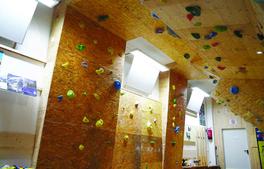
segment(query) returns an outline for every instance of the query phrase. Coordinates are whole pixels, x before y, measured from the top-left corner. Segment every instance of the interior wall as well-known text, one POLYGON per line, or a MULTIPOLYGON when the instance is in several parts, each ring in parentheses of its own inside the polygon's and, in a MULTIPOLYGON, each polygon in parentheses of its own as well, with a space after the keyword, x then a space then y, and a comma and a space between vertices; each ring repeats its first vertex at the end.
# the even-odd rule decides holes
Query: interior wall
POLYGON ((58 168, 103 168, 101 169, 111 168, 112 164, 115 139, 115 133, 117 121, 117 116, 119 100, 119 92, 114 89, 113 84, 115 79, 121 79, 123 58, 121 57, 125 48, 125 41, 107 31, 88 19, 71 7, 68 7, 66 12, 56 63, 50 92, 41 141, 37 169, 58 168), (66 94, 69 89, 73 90, 76 95, 73 99, 67 98, 66 94), (101 118, 104 122, 103 126, 99 128, 94 124, 101 118), (85 45, 85 49, 81 52, 75 48, 80 43, 85 45), (100 68, 104 68, 105 72, 99 76, 95 71, 100 68), (88 62, 88 68, 81 67, 81 63, 86 59, 88 62), (89 123, 82 123, 85 116, 89 119, 89 123), (57 97, 63 94, 63 99, 60 103, 57 97), (65 67, 60 66, 67 62, 70 64, 65 67), (101 96, 95 98, 94 94, 101 96))
POLYGON ((249 153, 250 158, 251 166, 252 169, 260 169, 259 155, 257 145, 255 129, 255 126, 247 122, 246 122, 239 116, 234 115, 228 108, 222 105, 216 104, 218 103, 213 102, 213 110, 214 128, 214 132, 215 144, 217 147, 217 152, 216 150, 217 156, 217 164, 219 164, 223 169, 224 167, 224 152, 223 143, 222 130, 224 129, 241 128, 245 128, 247 132, 248 137, 249 153))
POLYGON ((164 168, 168 169, 181 168, 182 166, 183 146, 185 118, 185 105, 186 107, 185 101, 184 94, 187 88, 187 81, 184 76, 181 75, 177 72, 173 70, 170 71, 169 96, 168 116, 167 121, 166 142, 165 153, 164 168), (173 125, 173 121, 175 125, 175 126, 180 128, 179 132, 175 132, 175 129, 173 125), (176 98, 176 106, 173 105, 175 105, 174 101, 176 98))
POLYGON ((114 149, 114 153, 113 164, 112 168, 115 169, 126 168, 124 169, 145 168, 153 168, 162 169, 162 105, 159 101, 153 100, 149 98, 141 96, 125 90, 123 90, 120 98, 118 115, 118 119, 116 131, 116 136, 114 149), (150 123, 151 129, 148 129, 148 123, 150 123), (125 135, 126 136, 130 137, 126 140, 124 140, 125 135))

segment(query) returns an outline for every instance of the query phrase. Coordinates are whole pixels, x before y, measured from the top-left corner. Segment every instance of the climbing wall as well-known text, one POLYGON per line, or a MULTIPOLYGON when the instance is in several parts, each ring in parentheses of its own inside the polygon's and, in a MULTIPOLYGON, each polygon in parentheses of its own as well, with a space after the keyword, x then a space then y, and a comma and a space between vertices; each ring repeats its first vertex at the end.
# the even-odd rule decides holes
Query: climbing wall
POLYGON ((112 166, 115 137, 119 99, 120 94, 119 89, 120 84, 117 80, 121 79, 122 66, 123 60, 122 55, 125 48, 125 41, 107 31, 88 19, 71 7, 68 7, 63 28, 50 92, 40 148, 37 168, 40 169, 102 169, 110 169, 112 166))
POLYGON ((182 164, 183 146, 185 117, 185 104, 184 93, 187 87, 187 81, 183 76, 172 70, 170 72, 170 77, 169 98, 169 107, 168 116, 167 127, 166 140, 165 155, 164 168, 166 169, 170 169, 181 168, 182 164))
POLYGON ((146 169, 144 168, 153 169, 162 169, 162 106, 160 102, 146 98, 130 92, 124 90, 120 99, 118 118, 115 147, 114 150, 114 154, 113 169, 140 169, 138 168, 146 169))

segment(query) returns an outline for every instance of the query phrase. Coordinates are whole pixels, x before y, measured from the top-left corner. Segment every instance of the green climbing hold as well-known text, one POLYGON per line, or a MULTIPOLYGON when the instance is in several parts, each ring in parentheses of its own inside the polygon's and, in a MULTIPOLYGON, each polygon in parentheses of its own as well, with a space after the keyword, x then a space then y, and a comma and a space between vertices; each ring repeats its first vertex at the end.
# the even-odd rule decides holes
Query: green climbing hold
POLYGON ((175 104, 177 104, 177 99, 175 97, 173 100, 174 105, 175 104))
POLYGON ((69 99, 73 99, 75 96, 75 94, 73 90, 68 90, 67 95, 67 96, 69 99))
POLYGON ((184 9, 187 9, 185 10, 189 12, 194 16, 200 16, 201 14, 201 7, 197 5, 193 5, 195 6, 189 6, 184 9))
POLYGON ((175 146, 176 145, 176 141, 174 140, 172 141, 171 142, 172 146, 175 146))
POLYGON ((210 45, 204 45, 203 48, 204 50, 208 50, 212 48, 211 47, 210 45))
POLYGON ((95 123, 97 124, 95 124, 97 128, 99 128, 103 126, 104 122, 102 119, 100 119, 95 123))
POLYGON ((202 25, 202 23, 201 22, 197 22, 193 25, 198 27, 202 25))
POLYGON ((199 38, 201 37, 199 33, 192 33, 190 34, 194 37, 193 38, 197 39, 201 39, 199 38))
POLYGON ((214 31, 219 32, 223 32, 227 31, 228 27, 227 29, 227 26, 223 25, 218 25, 214 26, 214 31))
POLYGON ((77 48, 80 52, 81 51, 85 50, 86 46, 83 44, 79 44, 76 46, 76 50, 77 48))
POLYGON ((184 56, 185 59, 189 59, 190 58, 190 54, 189 53, 185 53, 184 56))
POLYGON ((156 144, 156 141, 155 140, 151 140, 150 143, 152 145, 156 144))

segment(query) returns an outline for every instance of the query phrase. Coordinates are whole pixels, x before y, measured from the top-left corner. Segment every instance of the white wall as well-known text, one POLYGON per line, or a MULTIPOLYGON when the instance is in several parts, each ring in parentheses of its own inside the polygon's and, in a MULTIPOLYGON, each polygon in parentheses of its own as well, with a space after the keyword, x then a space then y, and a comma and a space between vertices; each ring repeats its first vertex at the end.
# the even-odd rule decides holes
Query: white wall
POLYGON ((17 44, 17 45, 16 49, 21 52, 31 57, 33 57, 43 61, 46 61, 48 48, 48 44, 50 35, 52 18, 53 14, 53 9, 47 7, 40 3, 38 3, 37 8, 34 15, 27 32, 25 36, 25 38, 22 44, 17 44))

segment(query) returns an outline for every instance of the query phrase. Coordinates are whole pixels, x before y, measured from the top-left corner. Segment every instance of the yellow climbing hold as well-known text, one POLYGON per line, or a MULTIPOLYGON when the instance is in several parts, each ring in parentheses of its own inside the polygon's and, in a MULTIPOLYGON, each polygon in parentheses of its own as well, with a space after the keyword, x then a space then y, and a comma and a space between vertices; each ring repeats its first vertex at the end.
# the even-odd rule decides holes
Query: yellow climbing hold
POLYGON ((104 68, 100 68, 95 71, 96 73, 96 74, 100 75, 104 73, 105 72, 104 68))
POLYGON ((79 145, 79 150, 82 151, 84 150, 85 146, 82 144, 79 145))
POLYGON ((95 124, 97 128, 99 128, 103 126, 104 122, 102 119, 100 119, 95 123, 97 124, 95 124))
POLYGON ((113 55, 114 53, 114 49, 112 47, 108 47, 107 50, 110 55, 113 55))
POLYGON ((61 65, 63 68, 68 68, 69 64, 69 62, 66 62, 61 65))
POLYGON ((99 95, 96 93, 93 94, 93 95, 96 100, 100 100, 100 95, 99 95))
POLYGON ((84 116, 82 121, 84 122, 82 123, 89 123, 89 119, 85 116, 84 116))
POLYGON ((129 138, 128 134, 127 136, 126 134, 123 138, 124 142, 128 142, 129 138))
POLYGON ((176 90, 176 86, 174 85, 172 85, 172 89, 175 90, 176 90))

